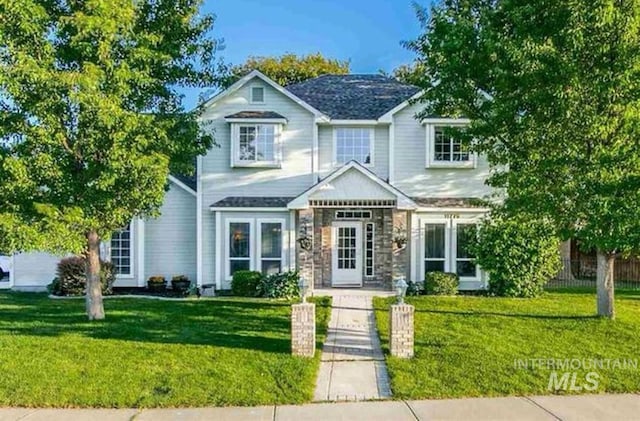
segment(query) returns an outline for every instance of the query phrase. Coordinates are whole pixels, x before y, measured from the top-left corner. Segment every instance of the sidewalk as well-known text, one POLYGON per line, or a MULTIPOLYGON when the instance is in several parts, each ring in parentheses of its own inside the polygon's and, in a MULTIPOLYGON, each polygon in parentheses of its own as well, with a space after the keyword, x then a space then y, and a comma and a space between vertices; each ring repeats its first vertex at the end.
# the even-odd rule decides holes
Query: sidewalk
POLYGON ((297 406, 270 406, 245 408, 150 409, 146 410, 126 409, 119 410, 81 409, 34 409, 0 408, 0 421, 78 421, 82 420, 119 421, 135 420, 140 421, 224 420, 233 421, 247 420, 282 421, 297 421, 362 420, 373 421, 462 420, 466 421, 481 420, 640 420, 640 395, 623 394, 619 395, 547 396, 537 397, 475 398, 454 400, 388 401, 310 404, 297 406))
POLYGON ((321 363, 316 386, 314 401, 358 401, 383 399, 391 397, 389 382, 386 366, 375 324, 375 317, 372 304, 372 296, 346 290, 333 293, 332 311, 326 339, 322 353, 321 363))

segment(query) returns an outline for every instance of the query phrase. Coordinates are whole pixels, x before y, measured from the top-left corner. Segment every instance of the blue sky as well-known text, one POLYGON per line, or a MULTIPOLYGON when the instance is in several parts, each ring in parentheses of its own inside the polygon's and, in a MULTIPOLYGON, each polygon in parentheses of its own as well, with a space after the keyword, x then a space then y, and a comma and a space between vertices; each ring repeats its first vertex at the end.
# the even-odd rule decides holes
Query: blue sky
MULTIPOLYGON (((413 54, 400 46, 401 41, 415 38, 419 32, 419 25, 410 0, 205 0, 203 11, 217 16, 214 32, 215 38, 223 38, 226 48, 219 53, 228 62, 235 64, 242 63, 249 55, 279 55, 289 52, 300 54, 319 52, 328 57, 351 61, 352 73, 375 73, 380 69, 389 71, 401 64, 411 62, 413 54)), ((196 104, 198 91, 185 91, 185 105, 188 110, 196 104)))

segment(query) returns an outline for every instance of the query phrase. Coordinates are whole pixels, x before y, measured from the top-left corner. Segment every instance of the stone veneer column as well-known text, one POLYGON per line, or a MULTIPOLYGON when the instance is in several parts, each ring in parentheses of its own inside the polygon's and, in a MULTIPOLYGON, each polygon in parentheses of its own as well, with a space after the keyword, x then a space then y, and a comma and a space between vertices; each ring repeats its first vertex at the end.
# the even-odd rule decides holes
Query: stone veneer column
POLYGON ((314 220, 313 209, 306 209, 298 212, 297 223, 297 236, 296 241, 297 267, 299 268, 300 276, 308 282, 310 286, 313 286, 314 275, 313 270, 314 266, 313 262, 314 220), (299 240, 305 236, 311 241, 312 245, 312 250, 303 250, 299 240))
POLYGON ((403 358, 412 358, 414 355, 414 306, 406 304, 396 304, 391 306, 390 313, 390 352, 392 356, 403 358))
MULTIPOLYGON (((393 248, 393 270, 392 277, 394 280, 400 278, 408 279, 408 262, 409 258, 408 247, 408 241, 409 237, 408 228, 408 212, 404 211, 393 211, 393 229, 399 233, 404 233, 406 240, 407 240, 403 247, 398 248, 394 241, 393 248)), ((392 236, 396 234, 393 232, 392 236)))
POLYGON ((306 357, 314 357, 316 345, 315 334, 316 330, 315 321, 315 304, 311 303, 292 304, 291 329, 291 349, 292 355, 306 357))

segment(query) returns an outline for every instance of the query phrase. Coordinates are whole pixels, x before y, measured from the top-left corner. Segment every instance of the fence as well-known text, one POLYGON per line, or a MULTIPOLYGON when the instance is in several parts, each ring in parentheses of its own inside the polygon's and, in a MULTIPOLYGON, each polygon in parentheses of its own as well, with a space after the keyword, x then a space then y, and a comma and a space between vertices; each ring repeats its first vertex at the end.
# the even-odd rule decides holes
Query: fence
MULTIPOLYGON (((577 260, 571 260, 567 259, 563 260, 563 265, 562 269, 555 278, 546 285, 547 288, 596 287, 597 262, 595 258, 584 258, 577 260)), ((614 284, 615 288, 624 289, 636 289, 640 290, 640 261, 635 259, 631 260, 617 259, 614 265, 614 284)))

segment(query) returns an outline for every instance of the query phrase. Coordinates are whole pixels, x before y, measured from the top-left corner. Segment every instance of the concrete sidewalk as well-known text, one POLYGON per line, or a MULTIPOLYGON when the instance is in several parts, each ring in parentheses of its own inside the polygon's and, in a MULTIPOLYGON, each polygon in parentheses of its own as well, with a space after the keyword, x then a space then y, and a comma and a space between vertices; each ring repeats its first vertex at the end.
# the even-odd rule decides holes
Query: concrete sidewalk
POLYGON ((640 420, 640 395, 622 394, 618 395, 549 396, 533 397, 478 398, 450 400, 401 401, 381 401, 342 403, 325 403, 294 406, 271 406, 243 408, 150 409, 146 410, 128 409, 115 410, 87 409, 38 409, 0 408, 0 421, 78 421, 82 420, 119 421, 225 420, 232 421, 240 420, 291 421, 365 420, 369 421, 462 420, 466 421, 483 420, 640 420))

